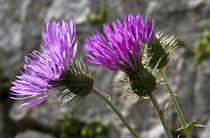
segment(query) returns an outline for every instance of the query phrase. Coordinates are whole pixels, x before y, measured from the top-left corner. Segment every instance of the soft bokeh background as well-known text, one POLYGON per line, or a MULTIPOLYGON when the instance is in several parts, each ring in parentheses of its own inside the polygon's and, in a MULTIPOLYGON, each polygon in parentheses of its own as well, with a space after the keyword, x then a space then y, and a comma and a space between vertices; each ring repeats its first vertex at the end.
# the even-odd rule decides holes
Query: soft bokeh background
MULTIPOLYGON (((210 125, 210 87, 210 58, 206 58, 197 66, 194 59, 196 55, 193 50, 196 42, 202 38, 203 30, 201 23, 205 21, 210 23, 210 0, 109 0, 0 0, 0 99, 0 138, 54 138, 58 137, 65 138, 132 138, 128 131, 116 116, 102 100, 93 94, 87 96, 86 100, 76 105, 68 105, 60 106, 61 102, 59 98, 51 97, 43 103, 33 108, 27 107, 21 108, 17 106, 24 101, 15 101, 8 99, 8 90, 11 85, 9 81, 14 80, 14 76, 18 74, 24 59, 32 50, 39 49, 41 41, 41 30, 45 28, 45 23, 52 18, 57 19, 75 17, 77 25, 77 38, 79 41, 79 46, 82 47, 85 38, 97 30, 101 31, 101 24, 106 22, 109 23, 116 18, 121 18, 130 13, 135 14, 139 12, 143 13, 151 18, 155 18, 155 32, 162 32, 175 35, 179 37, 181 45, 177 50, 167 70, 169 81, 173 88, 179 95, 179 100, 185 116, 188 121, 196 120, 202 124, 210 125), (100 119, 95 118, 100 117, 100 119)), ((120 93, 110 93, 113 89, 112 83, 117 81, 117 78, 121 75, 117 72, 109 71, 102 67, 89 66, 94 78, 96 87, 112 95, 114 103, 115 103, 135 129, 141 134, 142 138, 160 138, 165 137, 164 131, 153 107, 149 100, 128 100, 124 99, 116 100, 120 93)), ((175 131, 180 125, 170 100, 169 107, 166 111, 165 116, 175 137, 180 134, 180 138, 184 138, 183 134, 175 131)), ((155 90, 159 103, 163 106, 168 102, 169 96, 164 86, 155 90)), ((193 138, 210 138, 210 128, 200 129, 192 129, 193 138)), ((81 50, 78 50, 77 57, 83 56, 81 50)))

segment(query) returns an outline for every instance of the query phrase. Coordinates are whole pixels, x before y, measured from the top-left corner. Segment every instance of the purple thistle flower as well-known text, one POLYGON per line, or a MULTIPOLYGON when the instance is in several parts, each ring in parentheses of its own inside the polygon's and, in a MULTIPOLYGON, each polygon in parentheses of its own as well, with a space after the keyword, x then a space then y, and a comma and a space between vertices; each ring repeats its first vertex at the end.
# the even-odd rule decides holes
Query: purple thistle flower
POLYGON ((16 77, 17 79, 11 84, 15 85, 9 90, 11 90, 10 94, 12 99, 27 99, 32 98, 34 99, 19 106, 33 106, 38 104, 42 102, 50 95, 49 91, 50 89, 59 87, 59 86, 65 78, 64 78, 68 71, 69 63, 76 51, 78 41, 75 41, 76 27, 74 19, 70 19, 70 21, 66 21, 62 20, 60 22, 56 22, 55 20, 48 22, 46 28, 46 32, 43 31, 42 34, 43 40, 41 48, 41 52, 34 50, 30 55, 30 57, 25 57, 25 64, 23 64, 23 68, 25 71, 20 73, 22 74, 16 77))
POLYGON ((123 24, 118 19, 112 22, 112 27, 108 24, 103 25, 103 29, 105 36, 98 32, 94 34, 87 39, 84 44, 85 48, 84 51, 86 55, 86 61, 91 64, 101 65, 106 67, 112 70, 120 70, 126 72, 128 72, 133 69, 142 65, 142 58, 144 50, 144 45, 150 40, 155 38, 154 29, 154 20, 152 20, 152 24, 150 24, 147 16, 145 22, 142 14, 138 13, 136 17, 132 14, 130 14, 126 17, 123 18, 123 24))

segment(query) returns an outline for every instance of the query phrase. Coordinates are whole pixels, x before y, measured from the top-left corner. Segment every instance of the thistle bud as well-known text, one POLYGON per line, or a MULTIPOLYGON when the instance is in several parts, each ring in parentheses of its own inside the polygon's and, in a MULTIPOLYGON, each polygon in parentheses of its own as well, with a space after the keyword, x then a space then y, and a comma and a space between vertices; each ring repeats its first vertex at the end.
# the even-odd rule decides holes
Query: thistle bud
POLYGON ((156 80, 154 75, 148 70, 144 68, 138 68, 132 71, 128 72, 127 71, 128 78, 129 76, 130 85, 134 93, 139 96, 142 97, 146 96, 156 88, 156 80))
POLYGON ((167 66, 167 65, 175 50, 177 46, 177 42, 175 37, 161 34, 160 34, 156 36, 158 37, 157 38, 150 40, 147 44, 147 52, 149 59, 149 65, 152 69, 156 68, 158 69, 162 69, 167 66))
POLYGON ((70 74, 66 77, 68 77, 65 82, 65 85, 72 93, 81 97, 84 97, 90 93, 92 89, 93 85, 93 79, 88 74, 82 73, 68 73, 70 74))
MULTIPOLYGON (((69 94, 73 95, 73 97, 77 97, 79 98, 78 100, 85 98, 92 90, 93 86, 93 80, 88 70, 87 65, 85 69, 79 59, 79 61, 77 64, 74 60, 70 65, 68 70, 64 81, 63 82, 63 86, 65 86, 69 91, 69 94)), ((68 94, 68 93, 66 94, 67 96, 68 94)))
POLYGON ((166 66, 168 62, 168 55, 163 48, 161 44, 159 39, 154 39, 152 40, 147 43, 148 49, 147 48, 149 55, 148 53, 149 58, 150 56, 149 65, 152 69, 156 67, 156 65, 158 62, 159 60, 159 64, 157 65, 157 69, 158 69, 162 68, 166 66))

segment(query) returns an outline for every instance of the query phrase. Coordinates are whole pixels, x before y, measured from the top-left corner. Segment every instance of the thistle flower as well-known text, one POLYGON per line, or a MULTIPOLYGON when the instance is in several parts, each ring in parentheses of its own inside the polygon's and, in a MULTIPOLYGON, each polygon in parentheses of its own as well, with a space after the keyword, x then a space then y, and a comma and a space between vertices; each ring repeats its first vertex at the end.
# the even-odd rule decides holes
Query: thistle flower
POLYGON ((133 90, 137 95, 141 96, 147 94, 148 90, 150 92, 156 87, 156 82, 154 77, 151 72, 146 69, 145 68, 142 61, 144 50, 145 44, 149 41, 155 38, 154 29, 154 19, 151 25, 149 21, 147 16, 145 21, 144 16, 138 13, 136 17, 132 14, 130 14, 126 17, 123 18, 123 24, 118 19, 112 22, 112 27, 108 24, 103 25, 103 31, 105 36, 98 32, 89 37, 90 38, 85 40, 84 47, 85 47, 84 51, 86 55, 86 61, 91 64, 99 65, 104 66, 111 70, 120 70, 126 73, 130 80, 131 86, 133 90), (148 80, 151 80, 152 83, 148 83, 148 80), (139 86, 141 87, 139 90, 139 86), (153 86, 148 86, 151 85, 153 86))
POLYGON ((25 64, 23 64, 23 68, 24 72, 21 72, 21 75, 17 76, 15 81, 11 83, 14 85, 10 90, 11 90, 10 94, 12 99, 27 99, 32 98, 34 99, 19 106, 33 106, 38 104, 44 101, 51 94, 49 91, 54 88, 58 88, 61 86, 65 85, 67 81, 71 75, 69 75, 69 65, 76 51, 78 41, 75 38, 76 30, 76 26, 74 20, 70 19, 69 21, 62 20, 58 22, 54 20, 47 23, 46 30, 42 32, 43 41, 41 47, 41 52, 34 50, 30 55, 30 57, 25 57, 25 64))
POLYGON ((154 20, 151 25, 148 20, 148 16, 144 22, 144 18, 143 15, 138 14, 136 17, 131 14, 127 16, 129 17, 124 17, 123 20, 123 24, 117 19, 116 21, 112 22, 112 27, 108 24, 103 25, 103 29, 105 36, 98 32, 92 36, 90 36, 88 40, 87 38, 84 44, 86 50, 83 51, 86 53, 86 61, 91 64, 101 65, 106 67, 111 70, 120 70, 126 72, 127 72, 139 66, 141 66, 142 62, 142 59, 144 48, 145 43, 154 38, 155 38, 155 35, 153 31, 154 25, 154 20))

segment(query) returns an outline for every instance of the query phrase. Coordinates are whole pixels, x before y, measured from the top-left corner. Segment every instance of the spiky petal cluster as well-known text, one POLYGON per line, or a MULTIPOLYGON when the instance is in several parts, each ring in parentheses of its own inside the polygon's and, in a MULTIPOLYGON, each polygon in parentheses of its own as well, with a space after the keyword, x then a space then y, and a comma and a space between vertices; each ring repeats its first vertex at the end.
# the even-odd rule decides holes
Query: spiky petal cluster
POLYGON ((84 44, 85 48, 84 52, 86 53, 86 59, 88 63, 92 64, 101 65, 106 67, 112 70, 120 70, 126 72, 135 68, 142 65, 142 59, 144 48, 145 43, 154 38, 155 38, 155 35, 153 30, 154 26, 154 22, 153 20, 151 25, 148 20, 147 16, 145 21, 144 18, 139 12, 136 17, 132 14, 130 14, 126 17, 123 18, 123 23, 121 23, 118 19, 112 22, 112 27, 108 24, 103 25, 103 29, 105 36, 98 32, 87 39, 84 44))
POLYGON ((41 48, 41 52, 34 50, 30 55, 30 57, 25 57, 25 63, 23 66, 24 72, 21 72, 21 75, 16 77, 17 79, 13 82, 12 82, 14 86, 10 89, 11 91, 11 98, 16 99, 27 99, 32 98, 34 99, 21 105, 22 106, 33 106, 38 104, 42 102, 50 95, 49 90, 52 88, 56 88, 62 81, 67 71, 68 66, 70 61, 74 55, 76 50, 77 45, 77 41, 75 41, 75 37, 76 29, 75 23, 73 19, 71 19, 68 21, 61 20, 59 23, 54 20, 48 22, 46 28, 46 32, 43 31, 42 34, 43 40, 41 48))

